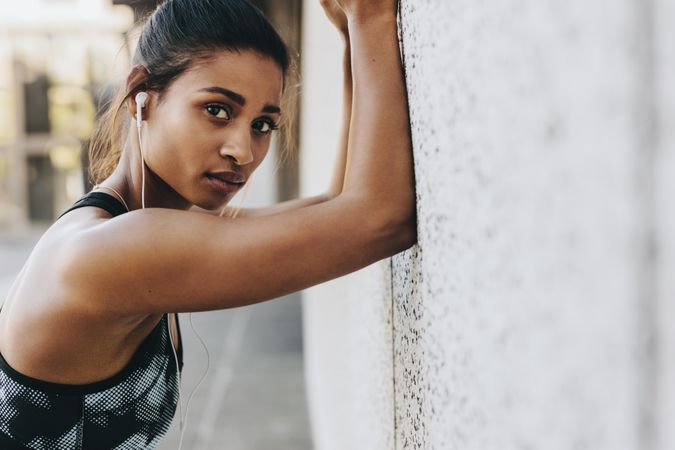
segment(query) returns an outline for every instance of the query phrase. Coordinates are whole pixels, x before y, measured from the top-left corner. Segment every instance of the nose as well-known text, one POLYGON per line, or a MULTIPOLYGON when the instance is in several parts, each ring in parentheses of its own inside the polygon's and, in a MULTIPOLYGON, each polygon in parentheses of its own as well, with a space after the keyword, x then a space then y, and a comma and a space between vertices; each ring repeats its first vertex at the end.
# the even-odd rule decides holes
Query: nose
POLYGON ((237 165, 245 165, 252 162, 254 159, 253 153, 251 148, 250 135, 248 129, 244 130, 234 130, 230 129, 231 133, 228 134, 227 139, 220 148, 219 153, 223 158, 233 158, 237 165))

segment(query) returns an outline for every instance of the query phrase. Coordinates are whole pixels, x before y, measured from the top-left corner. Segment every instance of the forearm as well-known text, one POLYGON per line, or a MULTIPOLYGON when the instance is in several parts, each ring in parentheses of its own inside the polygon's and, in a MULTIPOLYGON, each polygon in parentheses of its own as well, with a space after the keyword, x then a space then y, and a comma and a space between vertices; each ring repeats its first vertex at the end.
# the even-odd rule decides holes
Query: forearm
POLYGON ((395 217, 409 217, 414 214, 414 177, 408 108, 397 35, 395 13, 365 20, 358 16, 350 18, 349 27, 351 46, 354 97, 349 138, 349 157, 347 162, 344 186, 344 193, 365 200, 395 217))
POLYGON ((344 45, 343 68, 343 109, 342 128, 338 144, 337 154, 335 158, 332 181, 327 195, 333 197, 339 195, 343 189, 346 167, 348 156, 348 145, 349 133, 352 110, 353 91, 352 84, 351 57, 351 46, 348 31, 342 33, 344 45))

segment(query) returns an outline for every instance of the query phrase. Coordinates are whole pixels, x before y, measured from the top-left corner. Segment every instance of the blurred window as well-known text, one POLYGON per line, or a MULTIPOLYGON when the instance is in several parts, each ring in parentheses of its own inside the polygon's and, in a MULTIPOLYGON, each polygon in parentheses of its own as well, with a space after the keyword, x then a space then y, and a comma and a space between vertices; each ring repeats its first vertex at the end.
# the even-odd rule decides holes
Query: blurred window
POLYGON ((54 197, 53 193, 54 185, 54 178, 55 174, 48 155, 32 155, 28 157, 28 170, 29 216, 32 221, 42 221, 47 222, 53 220, 54 208, 54 197))
POLYGON ((49 108, 48 94, 49 81, 46 75, 42 74, 37 76, 32 80, 23 84, 24 89, 25 121, 26 126, 25 130, 27 134, 40 133, 50 133, 49 108))

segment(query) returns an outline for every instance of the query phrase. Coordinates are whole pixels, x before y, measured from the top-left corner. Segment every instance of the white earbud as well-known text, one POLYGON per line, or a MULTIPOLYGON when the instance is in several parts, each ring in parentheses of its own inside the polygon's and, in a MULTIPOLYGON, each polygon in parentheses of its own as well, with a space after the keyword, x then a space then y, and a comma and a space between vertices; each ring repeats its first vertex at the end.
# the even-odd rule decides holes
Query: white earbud
POLYGON ((141 129, 142 115, 142 108, 144 108, 149 95, 145 92, 139 92, 135 97, 136 107, 136 111, 137 127, 141 129))
POLYGON ((145 106, 146 99, 147 101, 148 96, 147 92, 143 91, 139 92, 138 92, 135 98, 136 102, 140 104, 141 108, 145 106))

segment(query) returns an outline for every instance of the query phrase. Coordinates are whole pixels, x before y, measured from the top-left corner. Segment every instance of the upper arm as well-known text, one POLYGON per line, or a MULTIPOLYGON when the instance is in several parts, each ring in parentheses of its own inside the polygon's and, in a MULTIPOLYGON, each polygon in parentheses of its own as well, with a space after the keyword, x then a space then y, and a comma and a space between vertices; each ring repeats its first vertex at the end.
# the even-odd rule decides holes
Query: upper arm
POLYGON ((230 219, 178 210, 155 208, 133 211, 92 227, 72 239, 66 273, 67 282, 82 299, 111 313, 132 314, 213 310, 241 306, 274 298, 345 274, 409 247, 412 243, 410 233, 400 233, 406 228, 377 216, 355 203, 339 199, 267 217, 230 219))

